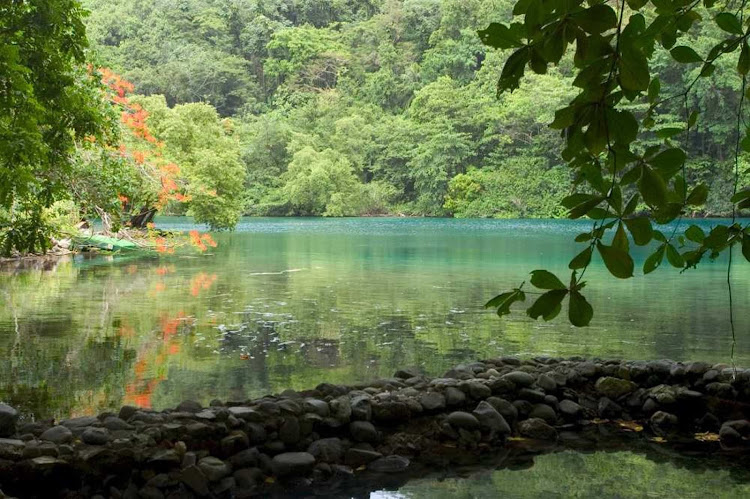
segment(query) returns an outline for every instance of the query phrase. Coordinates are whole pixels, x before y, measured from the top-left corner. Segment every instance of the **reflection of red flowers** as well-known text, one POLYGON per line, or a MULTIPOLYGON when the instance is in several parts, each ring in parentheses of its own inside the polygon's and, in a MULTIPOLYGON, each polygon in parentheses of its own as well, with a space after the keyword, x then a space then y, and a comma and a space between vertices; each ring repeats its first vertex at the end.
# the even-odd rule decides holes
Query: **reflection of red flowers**
POLYGON ((162 253, 166 253, 168 250, 166 238, 162 237, 157 237, 155 240, 155 248, 157 252, 162 253))
POLYGON ((192 279, 190 285, 190 292, 192 296, 196 297, 200 294, 201 290, 207 290, 211 288, 214 283, 217 279, 217 275, 215 274, 209 275, 203 272, 201 272, 192 279))

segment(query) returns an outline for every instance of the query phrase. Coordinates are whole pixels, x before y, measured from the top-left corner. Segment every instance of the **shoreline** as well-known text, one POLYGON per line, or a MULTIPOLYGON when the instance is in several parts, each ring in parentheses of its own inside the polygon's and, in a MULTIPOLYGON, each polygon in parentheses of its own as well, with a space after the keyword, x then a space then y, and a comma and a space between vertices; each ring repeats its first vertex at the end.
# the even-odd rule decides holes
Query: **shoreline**
POLYGON ((734 370, 727 365, 698 362, 596 360, 506 357, 457 366, 440 377, 427 377, 412 369, 398 370, 393 377, 349 386, 322 383, 312 390, 292 391, 245 401, 213 401, 207 408, 188 400, 171 410, 153 411, 125 405, 119 412, 70 419, 55 425, 43 422, 17 423, 18 411, 0 404, 0 490, 15 497, 62 497, 69 492, 81 497, 139 495, 143 497, 251 497, 257 495, 316 491, 344 483, 352 487, 376 487, 395 479, 499 459, 509 465, 531 452, 616 447, 667 446, 677 452, 744 459, 750 455, 750 370, 734 370))

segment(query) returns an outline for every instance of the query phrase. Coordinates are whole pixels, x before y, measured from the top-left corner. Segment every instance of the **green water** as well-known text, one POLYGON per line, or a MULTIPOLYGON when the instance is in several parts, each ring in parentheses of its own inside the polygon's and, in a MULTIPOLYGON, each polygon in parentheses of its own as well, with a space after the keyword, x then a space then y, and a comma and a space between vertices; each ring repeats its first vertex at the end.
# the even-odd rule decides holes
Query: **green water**
MULTIPOLYGON (((567 262, 580 246, 571 239, 589 224, 566 221, 521 221, 390 219, 246 219, 235 233, 215 235, 219 246, 206 255, 185 252, 170 256, 74 258, 29 268, 0 270, 0 399, 21 409, 27 417, 60 417, 96 413, 128 403, 162 409, 185 400, 240 400, 289 388, 310 388, 321 382, 348 383, 391 375, 397 367, 417 366, 434 375, 457 363, 500 355, 576 355, 643 359, 662 358, 728 361, 731 344, 726 302, 725 259, 684 274, 665 268, 625 281, 615 281, 600 264, 587 271, 587 295, 597 311, 591 328, 572 328, 562 317, 551 323, 533 322, 520 311, 502 321, 481 306, 487 299, 527 278, 527 272, 541 266, 565 275, 567 262)), ((554 470, 572 470, 582 462, 590 462, 591 494, 604 485, 604 469, 620 467, 610 459, 627 460, 629 467, 682 483, 678 471, 659 469, 642 457, 621 453, 595 459, 562 453, 538 457, 537 473, 500 471, 472 480, 414 482, 398 493, 410 497, 438 497, 441 493, 473 498, 514 492, 497 486, 537 475, 544 486, 554 470)), ((738 255, 733 276, 738 337, 737 364, 750 366, 750 320, 750 266, 738 255)), ((712 494, 746 495, 748 490, 714 475, 703 490, 712 494)), ((188 219, 161 219, 161 228, 192 229, 188 219)), ((639 481, 633 490, 648 492, 648 483, 639 481)))
MULTIPOLYGON (((92 413, 132 403, 166 409, 187 398, 241 400, 290 387, 304 389, 323 381, 347 383, 390 375, 398 367, 417 366, 434 375, 457 363, 506 354, 691 359, 728 361, 730 346, 725 284, 725 262, 708 263, 683 275, 667 267, 623 282, 607 277, 601 265, 588 270, 588 295, 597 312, 591 328, 572 328, 562 317, 550 323, 533 322, 520 311, 502 321, 481 305, 495 293, 518 284, 532 269, 544 267, 564 275, 568 259, 578 245, 571 238, 588 224, 566 221, 503 221, 412 219, 245 219, 236 233, 215 235, 219 247, 204 256, 191 251, 171 256, 75 258, 42 268, 0 272, 0 397, 39 417, 92 413)), ((738 340, 738 364, 750 365, 747 310, 750 304, 750 266, 739 257, 735 266, 734 284, 738 340)), ((161 219, 160 227, 191 229, 188 219, 161 219)))

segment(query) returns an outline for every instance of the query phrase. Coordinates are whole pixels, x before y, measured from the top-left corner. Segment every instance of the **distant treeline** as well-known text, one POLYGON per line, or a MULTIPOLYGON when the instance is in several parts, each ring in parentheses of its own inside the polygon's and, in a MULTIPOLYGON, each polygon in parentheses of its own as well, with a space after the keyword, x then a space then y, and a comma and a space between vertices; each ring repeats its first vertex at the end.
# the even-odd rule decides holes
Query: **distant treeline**
MULTIPOLYGON (((109 67, 134 83, 136 93, 165 96, 139 100, 148 113, 152 131, 176 156, 192 165, 193 179, 216 186, 204 176, 223 176, 226 167, 231 185, 244 180, 240 210, 249 215, 309 215, 348 216, 389 214, 471 217, 553 217, 565 214, 557 202, 570 191, 571 176, 560 160, 561 137, 546 126, 553 118, 552 111, 573 96, 570 59, 545 75, 530 75, 520 89, 497 99, 495 86, 506 55, 483 47, 476 33, 491 22, 511 19, 512 0, 86 0, 88 36, 100 66, 109 67), (211 112, 181 107, 198 101, 214 107, 220 117, 212 119, 211 112), (220 137, 220 161, 215 161, 209 145, 198 149, 193 144, 211 144, 220 137), (239 175, 238 162, 242 164, 246 175, 239 175), (200 126, 206 116, 212 126, 200 126)), ((699 81, 686 99, 674 99, 659 108, 656 131, 683 127, 691 110, 699 110, 706 126, 690 131, 688 176, 712 186, 706 214, 725 214, 731 189, 733 124, 739 89, 727 70, 699 81)), ((684 72, 663 49, 654 59, 664 92, 679 92, 701 67, 684 72)), ((720 39, 714 23, 705 23, 690 45, 709 48, 720 39)), ((203 208, 214 212, 237 209, 236 205, 203 208)), ((170 202, 169 210, 179 212, 181 204, 170 202)))

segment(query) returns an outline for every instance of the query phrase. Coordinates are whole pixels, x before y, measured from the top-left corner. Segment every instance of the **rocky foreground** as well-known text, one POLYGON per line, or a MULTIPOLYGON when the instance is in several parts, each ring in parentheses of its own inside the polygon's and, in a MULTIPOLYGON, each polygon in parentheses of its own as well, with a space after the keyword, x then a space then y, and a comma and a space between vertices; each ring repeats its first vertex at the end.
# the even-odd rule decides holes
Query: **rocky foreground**
POLYGON ((212 402, 208 408, 187 400, 174 409, 157 412, 127 405, 118 412, 65 420, 54 426, 38 422, 19 422, 17 410, 0 403, 0 488, 10 497, 239 498, 291 490, 312 490, 343 478, 356 481, 359 474, 399 474, 424 464, 449 466, 456 455, 496 455, 521 438, 531 441, 556 442, 560 436, 609 421, 621 421, 620 427, 656 441, 693 441, 705 443, 704 452, 744 452, 750 438, 750 371, 703 363, 612 361, 498 358, 456 367, 439 378, 426 377, 411 369, 396 372, 394 377, 352 386, 321 384, 313 390, 280 394, 241 402, 212 402))

